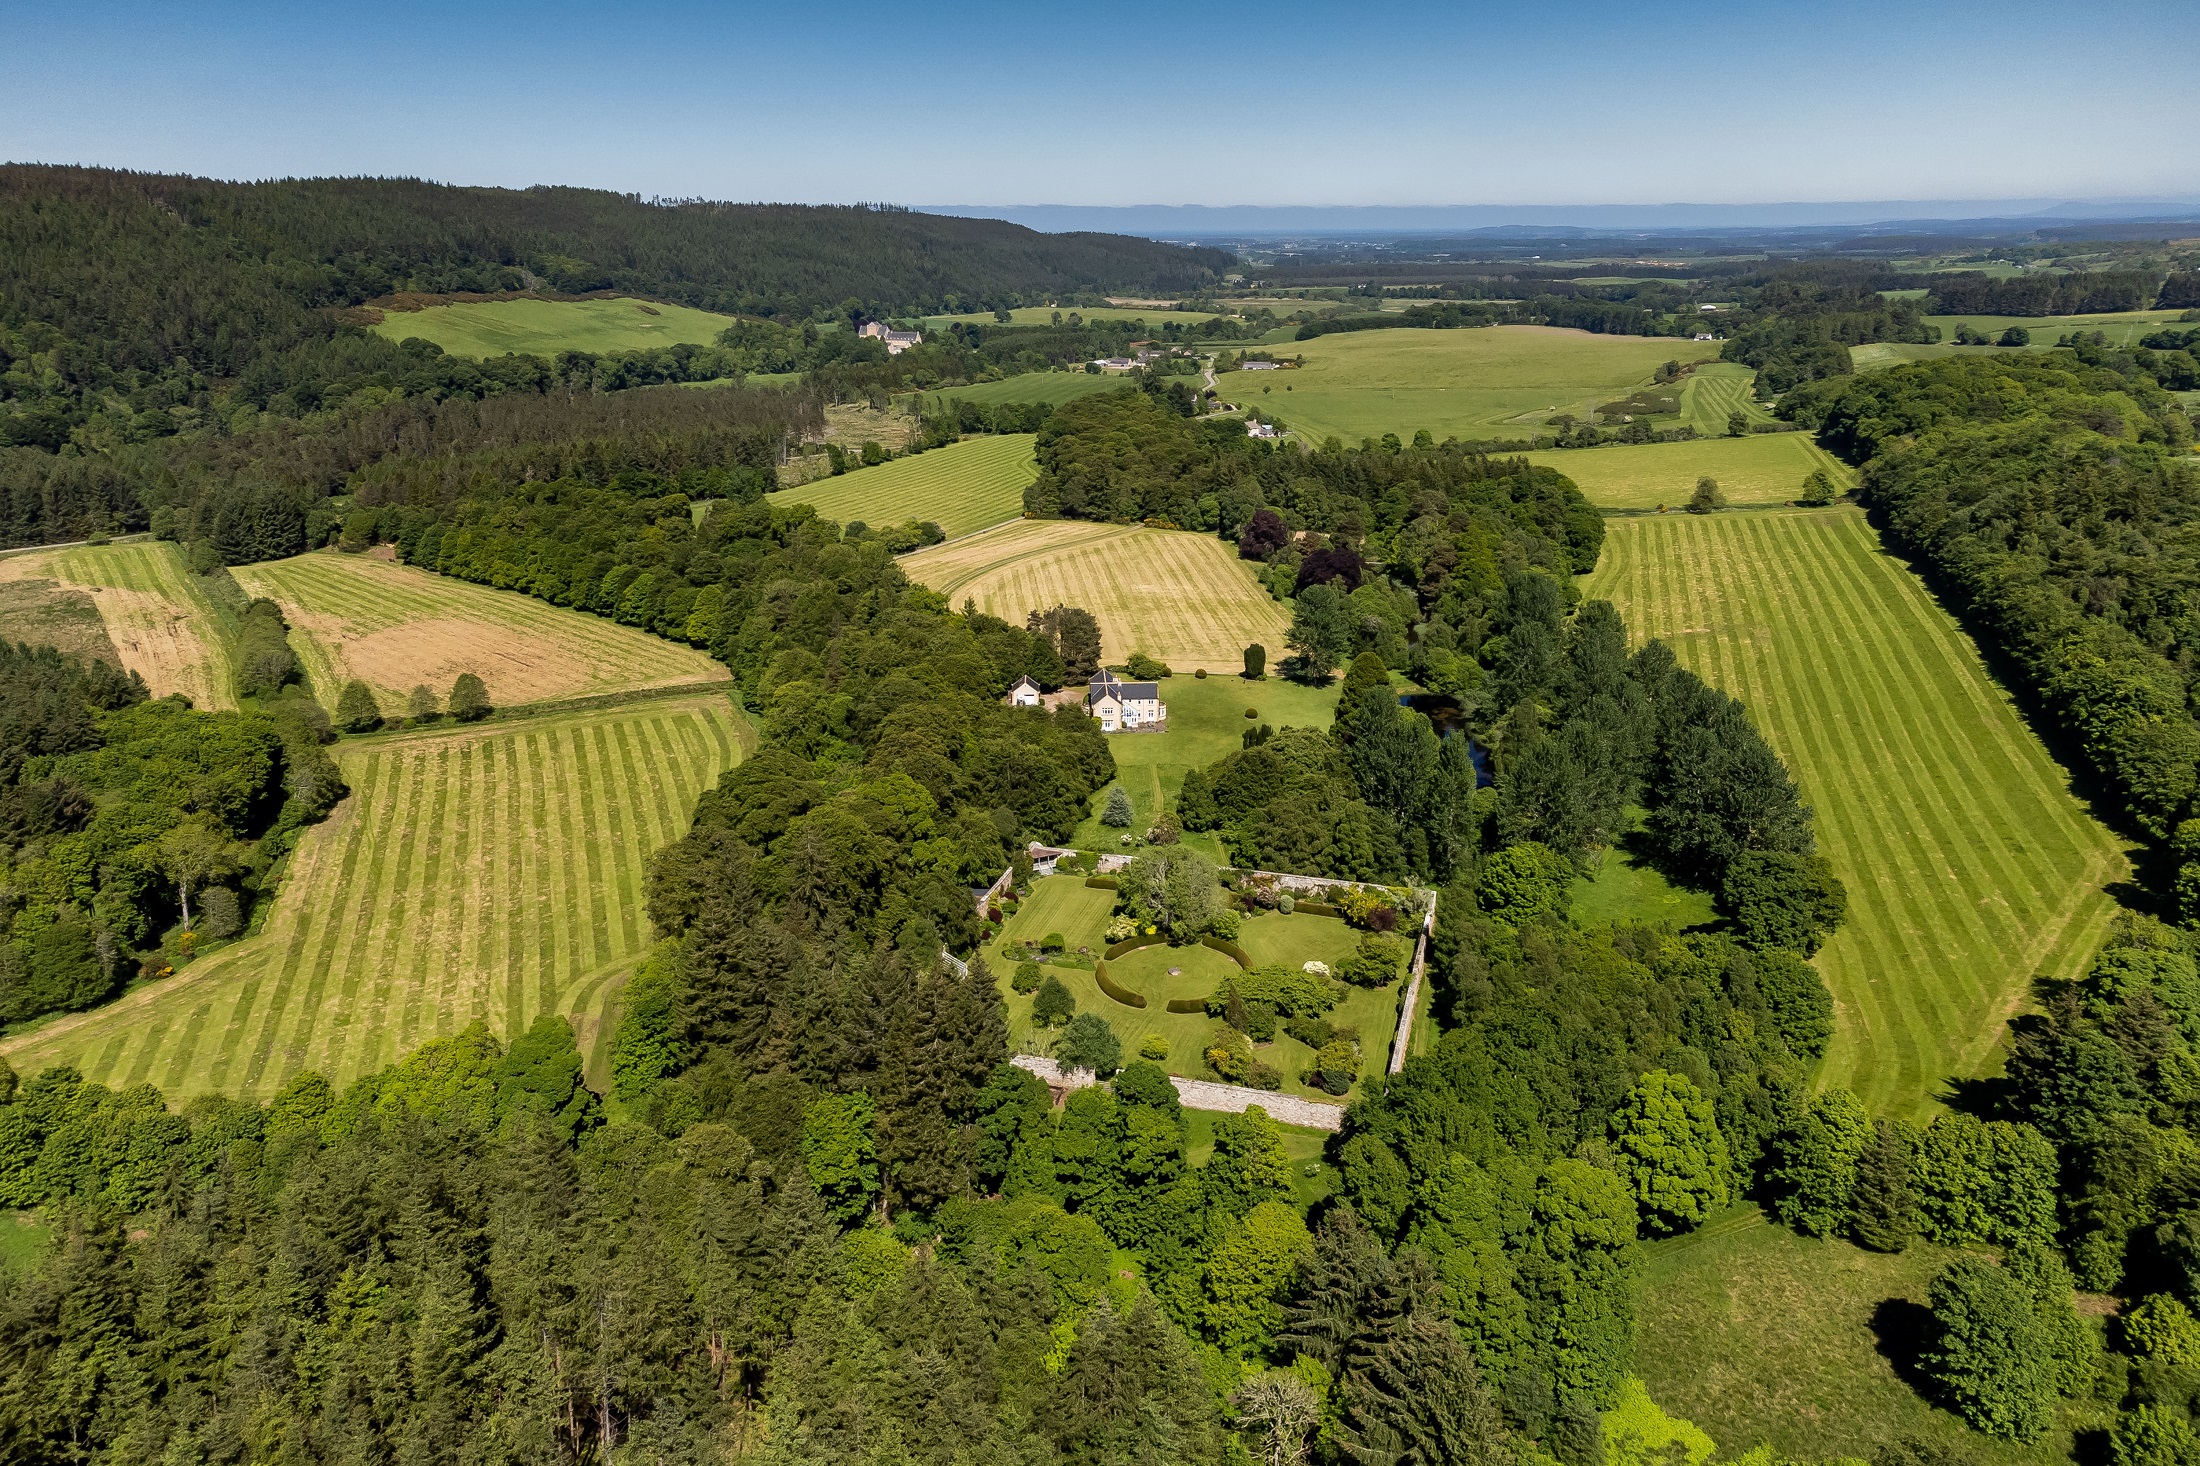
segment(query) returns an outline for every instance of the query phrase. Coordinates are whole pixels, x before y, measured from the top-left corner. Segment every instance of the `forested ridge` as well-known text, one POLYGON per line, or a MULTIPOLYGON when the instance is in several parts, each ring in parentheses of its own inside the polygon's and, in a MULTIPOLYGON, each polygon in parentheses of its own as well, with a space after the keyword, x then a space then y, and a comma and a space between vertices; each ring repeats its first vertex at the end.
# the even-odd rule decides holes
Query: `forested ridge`
POLYGON ((342 310, 394 292, 622 291, 748 317, 838 321, 930 310, 989 309, 1109 290, 1188 295, 1230 257, 1109 235, 1042 235, 1002 222, 917 214, 893 209, 648 202, 584 189, 461 189, 412 180, 322 179, 243 184, 93 169, 6 165, 0 173, 0 482, 9 488, 0 541, 26 543, 80 536, 94 511, 127 522, 132 505, 35 501, 39 464, 8 447, 98 455, 165 438, 223 436, 277 420, 366 411, 394 398, 441 399, 696 379, 691 352, 636 353, 637 361, 575 353, 474 363, 370 333, 344 319, 342 310))

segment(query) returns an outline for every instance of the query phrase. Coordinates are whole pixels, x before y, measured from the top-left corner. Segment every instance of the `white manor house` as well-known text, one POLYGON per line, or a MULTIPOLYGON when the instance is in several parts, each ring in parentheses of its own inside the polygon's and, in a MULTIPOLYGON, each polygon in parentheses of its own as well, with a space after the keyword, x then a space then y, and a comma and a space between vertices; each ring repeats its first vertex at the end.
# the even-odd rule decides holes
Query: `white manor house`
POLYGON ((1159 728, 1166 720, 1166 706, 1159 699, 1157 682, 1125 682, 1104 667, 1090 679, 1086 701, 1088 709, 1100 722, 1104 733, 1159 728))

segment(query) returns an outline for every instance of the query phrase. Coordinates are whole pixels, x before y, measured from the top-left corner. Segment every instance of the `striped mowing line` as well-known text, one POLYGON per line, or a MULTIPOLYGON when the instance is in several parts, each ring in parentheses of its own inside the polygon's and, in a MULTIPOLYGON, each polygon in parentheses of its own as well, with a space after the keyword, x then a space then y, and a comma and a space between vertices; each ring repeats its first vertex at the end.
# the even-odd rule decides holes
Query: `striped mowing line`
POLYGON ((1837 1033, 1820 1080, 1848 1084, 1878 1110, 1920 1114, 1945 1077, 1978 1072, 2035 971, 2082 965, 2113 909, 2101 887, 2123 870, 2118 845, 2070 796, 2065 778, 1988 677, 1969 642, 1908 574, 1882 553, 1860 515, 1844 511, 1629 520, 1613 525, 1608 558, 1588 587, 1615 600, 1641 635, 1664 635, 1684 662, 1743 699, 1818 810, 1820 842, 1852 890, 1852 918, 1819 958, 1837 1005, 1837 1033))

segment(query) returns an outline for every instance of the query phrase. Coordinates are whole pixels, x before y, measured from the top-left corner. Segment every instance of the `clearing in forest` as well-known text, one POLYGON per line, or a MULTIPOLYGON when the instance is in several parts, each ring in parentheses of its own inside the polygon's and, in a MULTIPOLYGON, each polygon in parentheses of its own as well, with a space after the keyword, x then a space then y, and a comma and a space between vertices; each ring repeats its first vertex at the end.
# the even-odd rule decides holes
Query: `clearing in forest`
POLYGON ((649 701, 611 710, 340 742, 333 751, 352 791, 326 822, 307 830, 261 929, 96 1011, 61 1017, 5 1043, 6 1060, 25 1075, 64 1062, 115 1088, 151 1081, 173 1100, 211 1091, 264 1099, 300 1070, 313 1067, 339 1086, 480 1019, 506 1040, 552 1010, 572 1016, 596 1086, 605 1082, 612 1002, 652 938, 641 895, 648 856, 684 833, 700 791, 739 759, 746 729, 723 694, 649 701))
POLYGON ((1849 919, 1817 959, 1836 1004, 1836 1031, 1820 1073, 1822 1084, 1848 1086, 1876 1113, 1921 1117, 1951 1078, 1981 1073, 2036 973, 2075 975, 2091 957, 2115 908, 2105 888, 2128 872, 2122 844, 2073 798, 2067 778, 1986 671, 1975 646, 1904 565, 1884 552, 1860 510, 1836 508, 1615 519, 1586 593, 1612 600, 1638 638, 1661 637, 1693 671, 1745 702, 1816 810, 1818 841, 1849 890, 1849 919))
POLYGON ((1222 374, 1217 381, 1222 399, 1272 414, 1316 444, 1332 434, 1350 443, 1392 432, 1407 440, 1423 428, 1438 438, 1488 439, 1531 434, 1553 415, 1567 412, 1585 421, 1591 412, 1648 384, 1656 368, 1667 361, 1700 361, 1717 356, 1717 343, 1587 333, 1572 329, 1511 325, 1460 329, 1399 328, 1329 335, 1278 347, 1277 356, 1304 356, 1304 366, 1275 372, 1222 374))
POLYGON ((1037 476, 1032 433, 977 437, 834 477, 820 479, 769 495, 773 502, 813 504, 821 517, 843 524, 860 521, 876 529, 911 520, 936 523, 951 539, 1021 516, 1024 491, 1037 476))
POLYGON ((1788 432, 1634 445, 1610 445, 1593 448, 1537 451, 1524 455, 1532 462, 1554 468, 1571 478, 1593 504, 1608 509, 1680 508, 1687 502, 1701 476, 1713 477, 1730 504, 1741 506, 1791 502, 1801 494, 1803 481, 1813 470, 1825 470, 1842 493, 1853 487, 1856 473, 1817 445, 1810 433, 1788 432))
POLYGON ((411 311, 389 310, 369 329, 395 342, 414 337, 429 340, 450 355, 483 359, 512 353, 551 356, 566 350, 605 353, 667 347, 679 344, 711 345, 735 318, 677 305, 623 298, 562 301, 519 299, 449 303, 411 311))
POLYGON ((1239 670, 1245 645, 1258 641, 1278 660, 1290 620, 1228 544, 1210 535, 1070 520, 1019 520, 994 530, 907 556, 902 563, 911 579, 944 593, 957 608, 970 599, 983 611, 1022 626, 1028 613, 1061 604, 1085 608, 1100 622, 1104 659, 1118 664, 1136 650, 1156 657, 1181 674, 1239 670))
POLYGON ((235 568, 234 575, 251 595, 276 600, 292 627, 291 638, 316 696, 332 711, 346 681, 364 679, 389 717, 403 714, 410 689, 421 683, 444 697, 459 674, 470 670, 482 678, 497 707, 723 680, 728 672, 704 653, 592 615, 557 607, 524 594, 484 587, 370 556, 327 551, 235 568))
POLYGON ((1906 1439, 1921 1440, 1934 1455, 1995 1466, 2067 1466, 2072 1434, 2062 1425, 2030 1445, 1998 1439, 1967 1428, 1960 1417, 1931 1403, 1913 1384, 1916 1356, 1929 1342, 1928 1292, 1932 1278, 1960 1253, 1919 1239, 1898 1255, 1869 1252, 1844 1241, 1806 1238, 1766 1221, 1752 1205, 1717 1218, 1696 1232, 1645 1246, 1636 1328, 1635 1366, 1661 1406, 1701 1427, 1719 1443, 1721 1460, 1737 1460, 1756 1445, 1770 1445, 1774 1459, 1800 1461, 1874 1456, 1906 1439))
MULTIPOLYGON (((123 668, 140 673, 153 697, 183 694, 199 709, 222 710, 236 706, 230 662, 219 633, 219 616, 174 543, 147 540, 101 546, 82 546, 0 558, 0 581, 23 585, 36 581, 50 582, 58 592, 89 595, 123 668)), ((97 647, 64 645, 64 649, 97 652, 97 647)))

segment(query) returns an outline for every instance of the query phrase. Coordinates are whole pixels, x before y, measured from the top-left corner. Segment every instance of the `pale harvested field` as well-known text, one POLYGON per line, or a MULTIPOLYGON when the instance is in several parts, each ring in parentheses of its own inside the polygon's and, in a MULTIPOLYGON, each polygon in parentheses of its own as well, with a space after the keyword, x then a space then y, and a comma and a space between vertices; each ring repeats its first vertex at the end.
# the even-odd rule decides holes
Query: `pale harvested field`
POLYGON ((275 600, 292 626, 291 639, 317 697, 332 710, 345 683, 357 677, 373 689, 386 715, 401 714, 411 688, 424 683, 443 697, 461 672, 472 671, 484 680, 492 703, 503 706, 722 680, 729 674, 706 654, 610 621, 548 604, 523 594, 483 587, 372 557, 319 552, 281 561, 238 567, 233 572, 250 594, 275 600))
POLYGON ((739 759, 746 731, 724 695, 700 695, 586 713, 338 743, 333 750, 353 791, 327 822, 308 830, 262 930, 94 1012, 63 1017, 0 1045, 18 1073, 67 1062, 113 1087, 151 1081, 172 1099, 210 1091, 265 1098, 301 1069, 315 1068, 340 1085, 478 1019, 507 1039, 551 1010, 572 1016, 594 1080, 602 1085, 616 995, 651 940, 641 892, 647 857, 684 832, 700 791, 739 759))
POLYGON ((2034 974, 2076 977, 2088 963, 2117 907, 2106 888, 2129 874, 2121 842, 2073 797, 2068 779, 1987 672, 1972 641, 1901 562, 1886 554, 1860 510, 1837 508, 1611 520, 1602 561, 1583 589, 1613 601, 1637 638, 1662 637, 1684 664, 1740 700, 1786 762, 1817 814, 1817 840, 1849 890, 1850 917, 1816 961, 1836 1002, 1836 1031, 1818 1079, 1850 1088, 1876 1112, 1922 1119, 1950 1080, 1988 1069, 2008 1017, 2026 1002, 2034 974))
POLYGON ((903 559, 910 578, 944 593, 957 608, 968 598, 988 613, 1021 625, 1030 611, 1062 604, 1085 608, 1100 621, 1105 659, 1116 663, 1141 650, 1180 671, 1238 669, 1245 645, 1257 641, 1279 656, 1290 617, 1256 582, 1230 546, 1209 535, 1077 521, 1020 521, 903 559))
POLYGON ((215 612, 173 543, 145 541, 114 545, 77 547, 0 558, 0 581, 48 579, 90 594, 124 667, 141 675, 153 697, 183 694, 201 709, 227 709, 236 706, 231 668, 218 631, 215 612))

